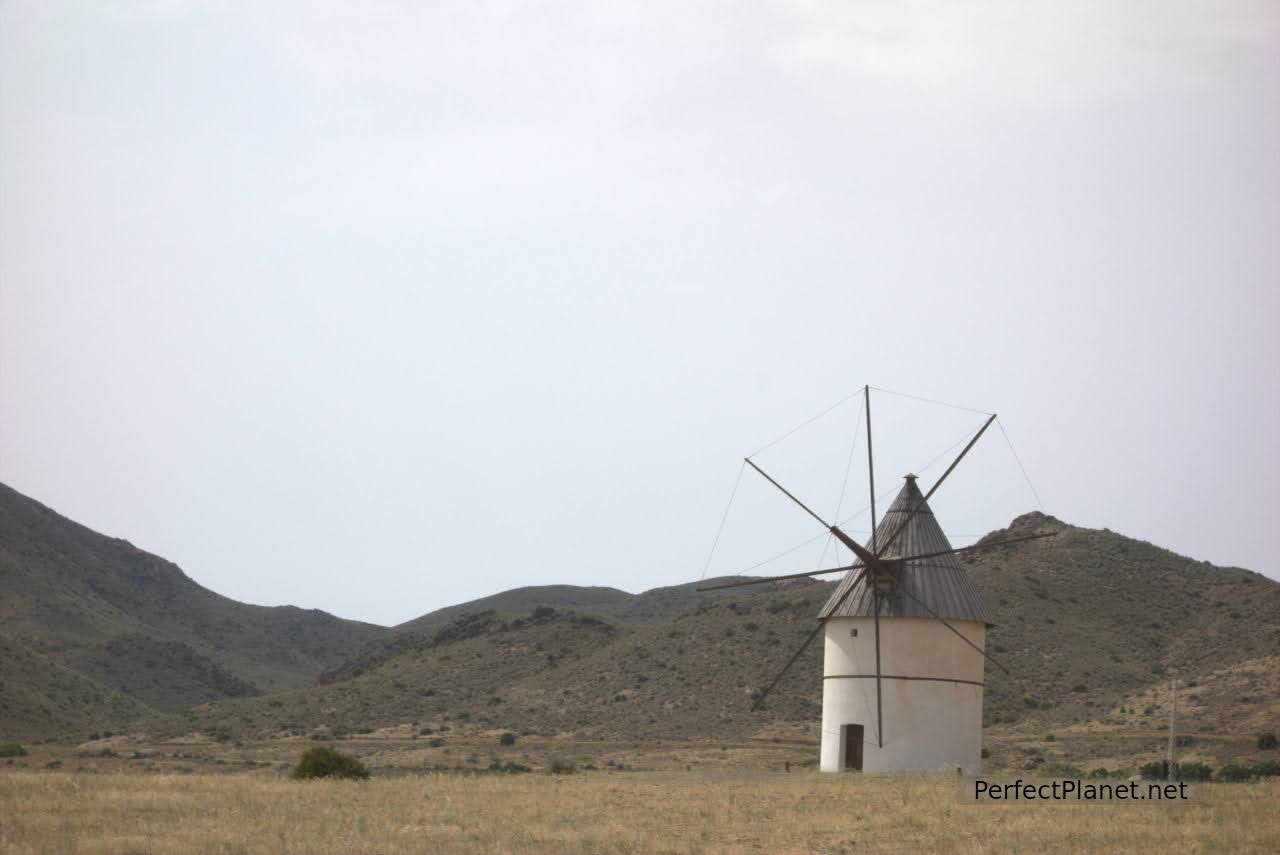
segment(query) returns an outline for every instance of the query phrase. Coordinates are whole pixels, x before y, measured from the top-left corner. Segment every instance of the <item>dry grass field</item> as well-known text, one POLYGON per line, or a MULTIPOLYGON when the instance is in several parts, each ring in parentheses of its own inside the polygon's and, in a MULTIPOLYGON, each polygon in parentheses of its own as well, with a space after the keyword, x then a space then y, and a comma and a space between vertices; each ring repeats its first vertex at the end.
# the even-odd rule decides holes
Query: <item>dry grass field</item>
POLYGON ((91 855, 216 853, 220 855, 474 853, 512 853, 1089 852, 1273 853, 1280 850, 1280 783, 1202 787, 1195 801, 1169 804, 979 805, 960 802, 956 780, 949 776, 826 776, 811 772, 786 774, 719 771, 496 775, 435 774, 377 778, 368 782, 294 781, 268 774, 177 775, 11 771, 0 773, 0 855, 91 855))

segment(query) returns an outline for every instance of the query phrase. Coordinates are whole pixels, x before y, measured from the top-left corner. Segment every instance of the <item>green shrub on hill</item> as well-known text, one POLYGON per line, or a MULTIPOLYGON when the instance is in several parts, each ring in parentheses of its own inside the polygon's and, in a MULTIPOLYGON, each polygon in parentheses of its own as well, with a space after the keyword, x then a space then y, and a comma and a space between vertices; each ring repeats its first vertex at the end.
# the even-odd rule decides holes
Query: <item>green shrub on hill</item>
POLYGON ((577 767, 575 763, 567 758, 559 757, 553 757, 550 761, 548 771, 552 774, 572 774, 577 771, 577 767))
POLYGON ((25 756, 27 753, 24 747, 20 744, 15 742, 0 743, 0 757, 7 758, 25 756))
MULTIPOLYGON (((1174 763, 1174 780, 1195 782, 1210 780, 1214 774, 1212 768, 1202 763, 1186 763, 1180 764, 1174 763)), ((1143 779, 1160 781, 1168 779, 1168 762, 1163 760, 1145 764, 1139 768, 1139 773, 1143 779)), ((1232 767, 1224 767, 1219 774, 1220 780, 1222 774, 1232 767)))
POLYGON ((307 751, 289 777, 296 779, 336 778, 345 779, 367 779, 370 775, 368 768, 355 757, 336 750, 328 746, 317 746, 307 751))

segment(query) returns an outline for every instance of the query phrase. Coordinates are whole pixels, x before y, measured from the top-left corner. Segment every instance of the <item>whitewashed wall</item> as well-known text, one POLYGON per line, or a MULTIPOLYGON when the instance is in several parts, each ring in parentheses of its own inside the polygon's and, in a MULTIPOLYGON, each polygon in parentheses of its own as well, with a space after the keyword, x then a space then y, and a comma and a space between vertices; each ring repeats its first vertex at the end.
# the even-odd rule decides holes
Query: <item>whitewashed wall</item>
MULTIPOLYGON (((820 769, 833 772, 843 770, 842 724, 864 725, 863 771, 932 771, 961 769, 971 775, 981 771, 982 686, 985 659, 935 619, 882 618, 880 622, 882 675, 945 678, 941 681, 882 679, 883 705, 883 749, 876 744, 876 682, 873 676, 859 679, 848 675, 875 675, 875 626, 872 618, 831 618, 825 625, 823 712, 820 769)), ((948 621, 981 649, 985 642, 985 625, 971 621, 948 621)))

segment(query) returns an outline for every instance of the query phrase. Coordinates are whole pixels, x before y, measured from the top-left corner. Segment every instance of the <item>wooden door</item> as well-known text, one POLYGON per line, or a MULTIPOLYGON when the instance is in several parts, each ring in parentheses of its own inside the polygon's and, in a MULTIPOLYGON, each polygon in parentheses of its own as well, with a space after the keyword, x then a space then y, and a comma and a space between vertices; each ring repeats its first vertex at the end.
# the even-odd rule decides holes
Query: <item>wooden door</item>
POLYGON ((844 766, 845 770, 861 771, 863 766, 863 753, 864 731, 863 725, 858 724, 844 725, 844 766))

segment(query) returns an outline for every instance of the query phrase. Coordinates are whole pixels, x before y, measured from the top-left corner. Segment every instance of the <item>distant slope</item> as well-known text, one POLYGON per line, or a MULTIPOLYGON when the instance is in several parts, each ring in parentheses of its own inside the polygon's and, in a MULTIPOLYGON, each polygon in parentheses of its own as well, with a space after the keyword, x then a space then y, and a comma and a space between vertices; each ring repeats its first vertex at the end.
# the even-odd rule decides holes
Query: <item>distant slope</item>
POLYGON ((699 604, 733 596, 735 591, 698 592, 696 588, 707 584, 741 579, 746 577, 721 577, 694 583, 652 589, 638 595, 612 588, 559 585, 523 587, 437 610, 396 626, 391 634, 376 638, 366 643, 348 660, 319 674, 319 683, 330 683, 366 672, 408 650, 420 648, 430 643, 439 630, 462 617, 490 612, 511 617, 518 617, 543 608, 579 610, 625 623, 655 623, 689 612, 699 604))
POLYGON ((512 614, 525 614, 539 607, 574 608, 602 613, 617 603, 626 601, 634 596, 617 588, 565 585, 547 585, 516 588, 460 604, 439 609, 398 625, 394 628, 396 632, 419 632, 435 630, 464 614, 491 611, 512 614))
POLYGON ((164 711, 218 698, 251 694, 310 684, 319 672, 348 658, 360 644, 389 631, 383 628, 292 607, 271 608, 242 604, 209 591, 188 578, 176 565, 136 548, 124 540, 106 537, 63 517, 6 486, 0 484, 0 633, 58 664, 164 711))
MULTIPOLYGON (((416 721, 546 732, 641 737, 735 738, 777 721, 815 722, 821 714, 821 644, 811 644, 759 713, 749 712, 750 702, 807 634, 832 583, 800 581, 774 587, 733 589, 711 597, 684 586, 636 595, 602 597, 598 607, 608 631, 574 613, 545 606, 519 620, 496 612, 461 618, 432 631, 408 632, 372 645, 378 654, 330 670, 328 684, 270 697, 222 701, 199 708, 180 726, 223 726, 240 733, 358 730, 416 721)), ((1173 666, 1185 682, 1223 680, 1211 674, 1280 656, 1280 584, 1252 572, 1198 562, 1114 533, 1073 527, 1041 514, 1028 514, 990 537, 1054 530, 1059 536, 966 556, 971 577, 998 623, 990 633, 989 651, 1013 673, 987 667, 987 723, 1041 733, 1053 727, 1155 716, 1136 700, 1157 689, 1173 666)), ((1203 707, 1188 707, 1207 722, 1249 722, 1218 707, 1233 702, 1226 691, 1203 691, 1203 707)))
POLYGON ((698 592, 697 588, 706 584, 743 579, 748 577, 719 577, 702 581, 651 589, 639 594, 633 594, 615 588, 594 586, 554 585, 521 587, 434 611, 396 626, 395 632, 418 632, 435 630, 462 615, 490 611, 506 614, 525 614, 537 608, 575 609, 632 623, 654 622, 688 612, 698 603, 733 595, 730 591, 698 592))
POLYGON ((0 742, 25 739, 59 732, 119 728, 149 712, 141 703, 70 670, 5 636, 0 636, 0 742))

